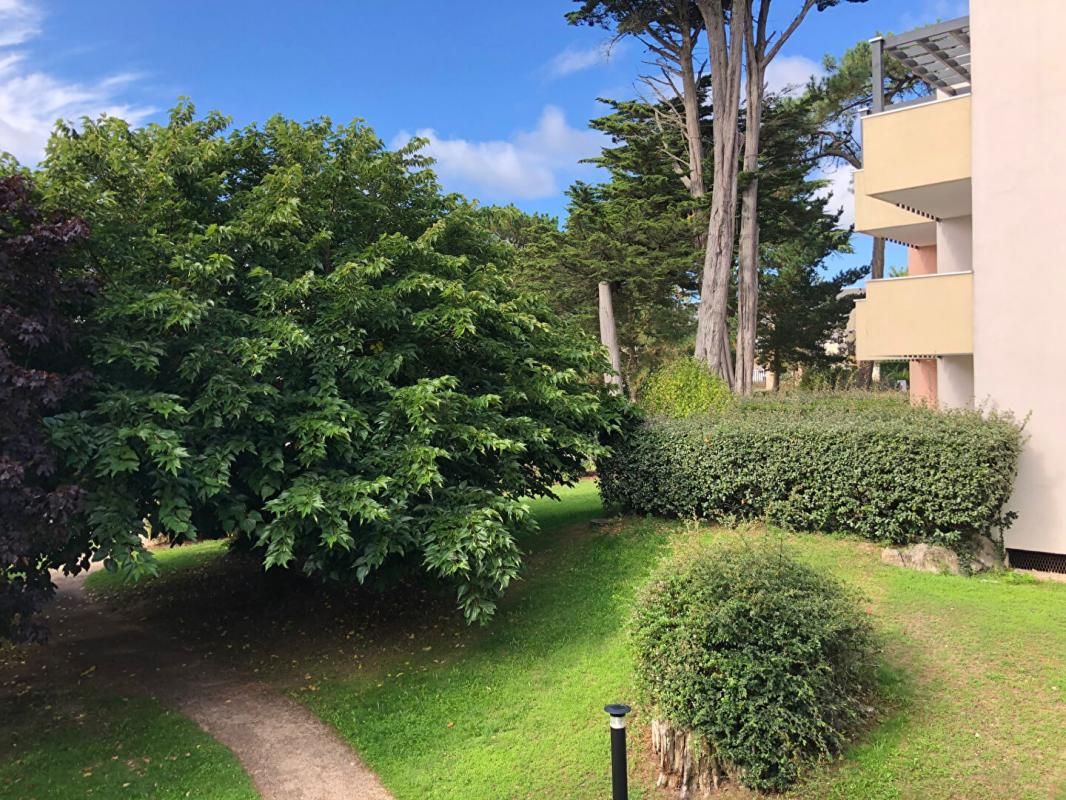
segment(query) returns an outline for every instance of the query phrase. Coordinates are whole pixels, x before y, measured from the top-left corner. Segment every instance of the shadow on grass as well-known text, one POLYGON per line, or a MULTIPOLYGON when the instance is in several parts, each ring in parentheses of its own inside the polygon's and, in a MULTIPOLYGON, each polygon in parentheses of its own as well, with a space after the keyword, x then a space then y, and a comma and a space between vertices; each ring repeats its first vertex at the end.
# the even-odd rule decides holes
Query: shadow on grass
MULTIPOLYGON (((499 618, 485 630, 468 628, 457 609, 454 585, 427 576, 416 563, 394 563, 374 574, 365 586, 323 583, 290 570, 263 570, 258 554, 231 549, 223 541, 210 541, 159 552, 160 576, 131 585, 106 572, 92 575, 87 585, 92 595, 112 609, 151 625, 154 629, 213 656, 226 658, 265 676, 301 682, 306 671, 347 671, 367 668, 413 650, 415 640, 442 643, 458 639, 481 638, 508 624, 499 618)), ((603 512, 594 482, 586 481, 560 491, 566 503, 546 498, 532 501, 532 511, 541 526, 540 533, 524 537, 520 543, 527 552, 527 569, 505 596, 499 617, 513 612, 514 600, 525 596, 525 575, 544 553, 572 534, 561 532, 561 526, 574 526, 603 512)))

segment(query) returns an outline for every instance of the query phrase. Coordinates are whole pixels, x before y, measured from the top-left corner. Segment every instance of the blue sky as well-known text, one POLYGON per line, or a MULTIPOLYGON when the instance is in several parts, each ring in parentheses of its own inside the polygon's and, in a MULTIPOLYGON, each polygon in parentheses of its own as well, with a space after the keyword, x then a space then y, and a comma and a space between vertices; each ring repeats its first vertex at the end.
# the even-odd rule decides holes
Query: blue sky
MULTIPOLYGON (((416 133, 429 136, 444 186, 488 202, 513 202, 525 209, 561 214, 565 207, 564 189, 574 178, 596 179, 595 171, 577 161, 598 151, 601 142, 586 122, 603 111, 595 98, 635 96, 642 55, 636 42, 617 45, 607 57, 605 31, 567 26, 562 16, 575 5, 567 0, 407 0, 90 0, 0 0, 0 150, 9 150, 27 164, 37 161, 54 120, 108 112, 137 122, 158 121, 179 96, 189 96, 201 111, 220 109, 242 125, 279 113, 302 120, 326 115, 340 122, 362 117, 390 144, 416 133)), ((825 53, 838 53, 877 30, 897 31, 966 13, 966 0, 870 0, 813 14, 782 51, 767 79, 775 87, 806 81, 825 53)), ((835 205, 847 200, 848 175, 843 171, 833 176, 835 205)), ((866 262, 869 240, 856 236, 856 255, 839 259, 838 264, 866 262)), ((775 0, 783 17, 799 0, 775 0)))

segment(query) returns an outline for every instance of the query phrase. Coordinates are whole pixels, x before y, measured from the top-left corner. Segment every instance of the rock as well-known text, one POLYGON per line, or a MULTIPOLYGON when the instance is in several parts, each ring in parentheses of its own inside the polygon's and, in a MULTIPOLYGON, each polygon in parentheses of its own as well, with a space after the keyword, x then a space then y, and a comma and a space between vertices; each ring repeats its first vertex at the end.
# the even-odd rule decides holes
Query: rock
POLYGON ((618 520, 607 518, 594 518, 589 520, 590 525, 595 528, 602 528, 609 527, 614 524, 618 520))
POLYGON ((973 538, 971 542, 972 551, 968 551, 969 559, 969 569, 973 573, 1002 569, 1004 565, 1002 548, 993 540, 987 536, 979 535, 973 538))
POLYGON ((936 573, 961 574, 962 570, 958 554, 946 547, 921 543, 900 548, 890 547, 884 549, 881 554, 881 559, 883 563, 910 568, 915 570, 936 573))

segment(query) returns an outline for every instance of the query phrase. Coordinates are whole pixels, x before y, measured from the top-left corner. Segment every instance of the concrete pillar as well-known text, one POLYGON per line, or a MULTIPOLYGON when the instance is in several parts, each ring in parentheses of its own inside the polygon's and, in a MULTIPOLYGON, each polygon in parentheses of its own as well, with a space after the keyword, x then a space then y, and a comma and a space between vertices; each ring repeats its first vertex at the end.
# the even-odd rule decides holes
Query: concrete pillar
POLYGON ((937 361, 937 396, 940 408, 972 408, 974 404, 974 375, 972 355, 941 356, 937 361))
MULTIPOLYGON (((912 405, 927 405, 931 407, 938 407, 938 369, 936 359, 910 360, 909 375, 909 397, 912 405)), ((922 247, 912 247, 908 249, 908 276, 931 274, 936 273, 938 260, 937 245, 922 247)))
POLYGON ((972 243, 973 235, 972 216, 965 216, 941 220, 937 225, 937 239, 935 259, 935 271, 939 273, 947 273, 971 271, 973 266, 973 252, 972 243))
POLYGON ((938 374, 937 359, 918 359, 909 361, 909 398, 912 405, 924 405, 932 407, 938 407, 938 374))
POLYGON ((936 245, 908 248, 908 257, 907 272, 908 276, 931 274, 937 273, 938 254, 936 245))

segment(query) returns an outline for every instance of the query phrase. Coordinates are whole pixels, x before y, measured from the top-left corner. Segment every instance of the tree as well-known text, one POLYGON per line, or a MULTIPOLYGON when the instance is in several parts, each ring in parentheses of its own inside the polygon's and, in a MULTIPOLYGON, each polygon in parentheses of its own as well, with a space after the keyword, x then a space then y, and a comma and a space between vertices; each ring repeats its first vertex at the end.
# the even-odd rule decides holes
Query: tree
POLYGON ((826 352, 824 345, 837 330, 844 327, 854 302, 852 297, 840 297, 841 290, 861 278, 865 270, 861 268, 844 270, 828 278, 822 276, 820 262, 811 263, 808 256, 796 247, 784 245, 764 254, 765 262, 761 277, 763 283, 758 334, 756 343, 760 360, 770 371, 779 376, 788 368, 825 365, 833 359, 826 352))
MULTIPOLYGON (((577 0, 581 5, 580 10, 566 14, 570 24, 598 26, 616 30, 616 37, 634 36, 655 56, 654 65, 659 73, 644 76, 643 80, 658 101, 644 106, 652 111, 662 134, 662 149, 673 161, 673 168, 693 199, 702 198, 705 192, 703 161, 704 153, 701 119, 701 92, 699 74, 694 62, 694 52, 704 23, 694 0, 577 0), (681 153, 670 146, 670 135, 663 127, 672 127, 684 145, 681 153)), ((617 342, 613 297, 614 288, 610 279, 599 282, 599 312, 601 341, 607 349, 616 373, 621 370, 621 355, 617 342)), ((610 376, 604 376, 609 383, 615 379, 610 376)))
POLYGON ((90 378, 75 346, 75 317, 84 312, 90 289, 86 282, 62 278, 57 267, 57 257, 83 240, 88 230, 80 219, 45 215, 37 208, 29 178, 17 172, 0 177, 0 464, 0 637, 20 641, 45 639, 47 631, 33 616, 56 590, 48 570, 61 568, 73 572, 85 566, 88 538, 72 534, 83 504, 83 490, 58 462, 46 428, 46 418, 70 406, 90 378))
POLYGON ((827 181, 809 176, 809 154, 817 132, 807 99, 772 96, 765 97, 761 134, 759 220, 759 281, 762 286, 755 351, 760 363, 779 376, 784 368, 824 363, 826 359, 823 344, 846 319, 852 303, 835 300, 841 289, 861 277, 862 270, 846 270, 828 278, 824 274, 824 262, 834 252, 850 252, 850 230, 839 228, 840 212, 827 213, 822 195, 827 181))
MULTIPOLYGON (((738 307, 736 361, 736 391, 742 395, 750 395, 755 353, 755 345, 758 311, 758 212, 761 121, 764 103, 766 69, 790 37, 800 26, 810 11, 816 8, 821 11, 838 4, 841 0, 804 0, 788 25, 779 35, 768 32, 772 0, 758 0, 757 11, 753 9, 753 18, 746 27, 746 109, 739 251, 738 256, 738 307)), ((865 0, 848 0, 848 2, 865 2, 865 0)))
POLYGON ((675 168, 685 187, 695 199, 705 195, 704 166, 704 141, 702 126, 700 72, 695 63, 695 52, 703 27, 703 19, 695 0, 576 0, 582 8, 566 15, 570 24, 595 26, 614 30, 616 38, 631 36, 639 40, 654 57, 653 65, 659 74, 646 75, 642 79, 654 94, 647 106, 654 111, 657 122, 667 121, 680 134, 684 146, 680 154, 664 141, 665 152, 675 161, 675 168), (680 111, 674 98, 680 99, 680 111))
POLYGON ((707 33, 714 111, 712 119, 712 154, 713 184, 702 274, 694 357, 707 363, 711 369, 733 383, 733 372, 728 337, 728 295, 732 271, 736 230, 740 95, 744 48, 751 15, 750 0, 697 0, 707 33))
MULTIPOLYGON (((827 55, 823 61, 826 74, 819 80, 811 82, 805 91, 819 129, 814 153, 818 159, 833 164, 844 164, 854 169, 862 168, 862 149, 858 134, 860 114, 872 104, 872 77, 870 47, 868 41, 861 41, 846 51, 839 60, 827 55)), ((928 93, 929 89, 897 60, 887 59, 884 65, 887 83, 881 88, 888 103, 904 98, 928 93)), ((885 255, 885 240, 873 236, 869 276, 876 280, 884 277, 885 255)), ((859 384, 869 386, 872 369, 872 362, 860 364, 859 384)))
POLYGON ((469 620, 486 618, 521 566, 517 535, 532 526, 523 498, 544 495, 582 475, 588 459, 603 451, 599 437, 619 426, 622 405, 589 385, 589 375, 606 371, 597 345, 560 325, 543 303, 510 287, 506 275, 514 250, 484 228, 478 212, 457 196, 441 194, 417 142, 392 152, 361 122, 337 127, 325 119, 301 125, 281 118, 223 135, 228 121, 215 113, 199 120, 190 105, 181 105, 166 124, 132 131, 118 119, 86 120, 79 132, 62 128, 50 142, 43 179, 50 201, 81 213, 93 227, 87 253, 105 286, 86 335, 101 377, 85 411, 60 417, 54 433, 72 465, 88 478, 88 521, 106 564, 133 575, 147 568, 138 537, 145 521, 173 542, 229 533, 260 555, 265 566, 290 568, 325 579, 362 580, 387 562, 403 559, 455 584, 459 604, 469 620))
POLYGON ((656 109, 646 102, 602 100, 611 112, 590 122, 590 126, 607 134, 611 143, 589 162, 602 166, 610 179, 596 186, 577 181, 568 191, 569 205, 566 226, 561 231, 555 219, 524 213, 512 207, 491 207, 481 210, 491 231, 516 249, 511 278, 516 285, 536 291, 560 314, 595 336, 598 332, 598 284, 609 281, 613 300, 623 385, 634 400, 645 378, 661 364, 690 348, 697 232, 701 229, 699 208, 677 175, 671 154, 680 144, 682 134, 676 129, 660 129, 656 109))

